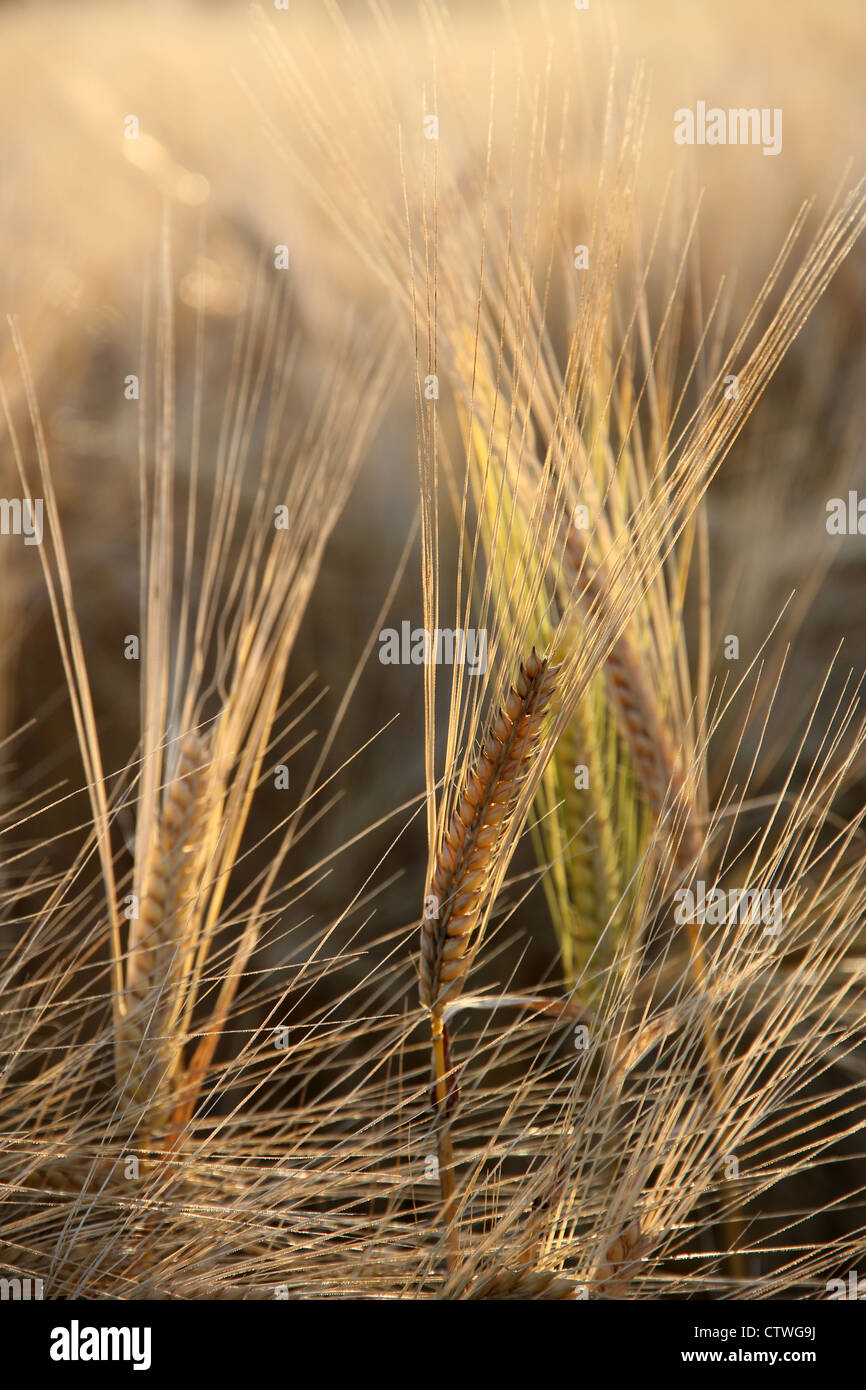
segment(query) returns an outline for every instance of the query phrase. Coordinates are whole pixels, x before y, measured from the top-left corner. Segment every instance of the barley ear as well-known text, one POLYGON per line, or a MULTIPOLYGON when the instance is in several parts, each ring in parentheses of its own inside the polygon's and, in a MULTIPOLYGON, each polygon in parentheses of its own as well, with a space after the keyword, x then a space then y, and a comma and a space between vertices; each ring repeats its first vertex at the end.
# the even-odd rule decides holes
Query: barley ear
POLYGON ((500 710, 490 725, 474 767, 469 771, 458 796, 447 830, 443 833, 427 899, 434 903, 434 911, 422 922, 420 996, 422 1005, 440 1017, 445 1004, 459 995, 469 966, 469 945, 480 919, 486 892, 540 734, 560 668, 551 666, 533 648, 500 710))

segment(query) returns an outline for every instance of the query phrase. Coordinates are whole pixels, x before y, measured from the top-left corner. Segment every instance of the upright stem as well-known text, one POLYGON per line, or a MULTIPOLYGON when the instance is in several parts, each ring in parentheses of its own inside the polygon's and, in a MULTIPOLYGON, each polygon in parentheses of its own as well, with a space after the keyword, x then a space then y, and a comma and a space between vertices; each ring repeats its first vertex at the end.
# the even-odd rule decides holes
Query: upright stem
POLYGON ((453 1271, 459 1264, 459 1248, 456 1224, 456 1205, 453 1154, 447 1108, 448 1102, 447 1069, 443 1017, 435 1011, 431 1015, 431 1027, 437 1119, 438 1168, 442 1205, 442 1218, 446 1233, 448 1266, 453 1271))

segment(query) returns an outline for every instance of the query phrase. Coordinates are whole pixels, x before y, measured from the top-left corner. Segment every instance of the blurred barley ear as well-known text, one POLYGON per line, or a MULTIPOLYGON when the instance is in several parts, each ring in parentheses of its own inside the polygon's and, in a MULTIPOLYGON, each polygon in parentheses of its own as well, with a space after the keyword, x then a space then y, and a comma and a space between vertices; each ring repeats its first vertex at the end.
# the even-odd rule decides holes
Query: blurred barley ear
POLYGON ((197 734, 188 734, 182 741, 174 775, 165 791, 157 825, 156 840, 143 867, 139 915, 132 925, 127 955, 118 1080, 128 1120, 139 1121, 147 1134, 159 1133, 168 1121, 173 1099, 173 1089, 181 1063, 183 1040, 176 1030, 184 1008, 200 934, 203 904, 203 881, 212 852, 208 831, 213 807, 213 787, 206 744, 197 734))

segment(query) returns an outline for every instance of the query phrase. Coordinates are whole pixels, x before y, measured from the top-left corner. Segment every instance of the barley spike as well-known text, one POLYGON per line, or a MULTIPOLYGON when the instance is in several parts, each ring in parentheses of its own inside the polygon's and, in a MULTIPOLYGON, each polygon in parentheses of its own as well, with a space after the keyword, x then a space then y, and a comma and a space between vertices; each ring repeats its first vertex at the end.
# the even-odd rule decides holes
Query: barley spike
POLYGON ((473 769, 467 775, 441 843, 428 897, 434 897, 438 911, 422 923, 420 996, 422 1004, 436 1014, 460 992, 468 967, 467 952, 471 935, 480 917, 486 886, 496 865, 497 855, 517 803, 523 779, 535 749, 560 668, 551 666, 533 648, 500 710, 490 724, 473 769))

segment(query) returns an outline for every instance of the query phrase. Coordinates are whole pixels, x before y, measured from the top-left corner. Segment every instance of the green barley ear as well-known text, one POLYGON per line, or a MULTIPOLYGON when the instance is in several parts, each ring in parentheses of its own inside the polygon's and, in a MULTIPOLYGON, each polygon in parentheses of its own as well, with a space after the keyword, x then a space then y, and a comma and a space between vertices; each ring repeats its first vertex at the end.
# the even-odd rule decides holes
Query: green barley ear
POLYGON ((543 881, 552 918, 558 936, 566 980, 571 984, 582 982, 581 996, 592 997, 591 978, 600 976, 612 961, 621 918, 620 899, 623 877, 618 827, 613 813, 611 791, 616 772, 616 742, 607 738, 607 716, 602 683, 595 679, 555 749, 537 798, 538 816, 532 830, 539 860, 551 866, 543 881))

